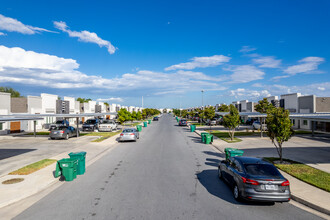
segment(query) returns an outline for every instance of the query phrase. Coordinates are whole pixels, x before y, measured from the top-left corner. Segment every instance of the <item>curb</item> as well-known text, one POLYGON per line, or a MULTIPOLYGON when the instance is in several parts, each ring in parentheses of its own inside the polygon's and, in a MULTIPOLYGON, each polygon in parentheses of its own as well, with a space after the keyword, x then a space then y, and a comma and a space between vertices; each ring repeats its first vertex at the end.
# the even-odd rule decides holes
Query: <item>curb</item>
MULTIPOLYGON (((315 210, 324 214, 329 215, 330 215, 330 210, 327 209, 319 206, 310 202, 295 195, 291 193, 291 199, 297 202, 315 210)), ((211 145, 215 148, 219 151, 219 152, 224 153, 223 151, 216 146, 212 144, 211 145)), ((303 182, 299 180, 292 176, 290 176, 298 181, 303 182)), ((194 131, 197 135, 201 136, 198 132, 194 131)))

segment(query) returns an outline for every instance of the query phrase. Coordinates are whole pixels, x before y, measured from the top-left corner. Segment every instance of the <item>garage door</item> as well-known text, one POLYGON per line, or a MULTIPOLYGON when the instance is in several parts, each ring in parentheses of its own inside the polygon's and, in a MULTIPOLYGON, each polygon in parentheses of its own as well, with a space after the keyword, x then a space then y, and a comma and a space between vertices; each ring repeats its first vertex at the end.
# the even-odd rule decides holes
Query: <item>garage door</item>
POLYGON ((20 122, 11 122, 10 125, 10 133, 19 133, 21 129, 20 130, 21 126, 20 122))

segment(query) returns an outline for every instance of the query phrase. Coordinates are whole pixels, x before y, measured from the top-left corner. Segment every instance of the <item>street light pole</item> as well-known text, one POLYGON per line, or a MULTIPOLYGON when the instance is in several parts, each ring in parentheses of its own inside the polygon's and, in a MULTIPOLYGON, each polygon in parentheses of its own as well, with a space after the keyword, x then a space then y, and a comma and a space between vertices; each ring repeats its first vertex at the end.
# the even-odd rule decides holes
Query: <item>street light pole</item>
MULTIPOLYGON (((203 96, 204 90, 201 90, 202 94, 202 111, 204 110, 203 105, 204 105, 203 102, 203 96)), ((200 119, 200 125, 202 125, 202 121, 204 117, 204 113, 202 112, 202 116, 203 116, 201 121, 200 119)))

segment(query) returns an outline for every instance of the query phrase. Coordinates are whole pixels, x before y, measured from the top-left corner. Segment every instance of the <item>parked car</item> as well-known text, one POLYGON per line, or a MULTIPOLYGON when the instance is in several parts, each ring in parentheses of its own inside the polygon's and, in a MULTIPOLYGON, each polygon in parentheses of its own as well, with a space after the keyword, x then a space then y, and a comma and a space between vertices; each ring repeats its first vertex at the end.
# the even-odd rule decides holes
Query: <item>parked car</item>
POLYGON ((182 118, 179 122, 179 126, 187 126, 187 120, 183 119, 182 118))
MULTIPOLYGON (((252 125, 252 128, 255 130, 261 130, 261 123, 258 121, 254 121, 252 125)), ((264 130, 267 130, 267 124, 264 124, 262 125, 264 130)))
POLYGON ((110 132, 117 129, 117 124, 112 120, 103 120, 103 122, 99 124, 99 126, 98 130, 101 131, 106 131, 110 132))
POLYGON ((286 202, 290 201, 290 184, 288 180, 284 178, 273 164, 260 158, 246 157, 232 157, 227 160, 222 160, 218 167, 218 174, 219 178, 225 180, 230 185, 233 190, 234 198, 238 200, 242 199, 259 201, 264 202, 286 202))
POLYGON ((88 119, 83 125, 83 131, 91 131, 98 130, 99 126, 99 120, 97 119, 88 119))
POLYGON ((256 119, 248 118, 245 123, 247 124, 245 125, 252 125, 255 120, 256 122, 256 119))
POLYGON ((158 121, 159 119, 157 116, 155 117, 153 117, 153 121, 158 121))
POLYGON ((50 139, 64 139, 68 140, 71 137, 77 136, 77 132, 75 128, 71 126, 60 126, 55 128, 50 131, 50 139))
POLYGON ((207 125, 214 126, 217 124, 218 124, 218 118, 214 118, 210 120, 209 118, 207 121, 207 125))
POLYGON ((139 131, 138 133, 137 129, 133 128, 127 128, 129 129, 124 129, 120 135, 119 141, 137 141, 138 138, 139 140, 139 131))
POLYGON ((69 121, 65 120, 57 120, 56 122, 50 125, 49 130, 51 130, 55 128, 57 128, 63 126, 69 126, 69 121))

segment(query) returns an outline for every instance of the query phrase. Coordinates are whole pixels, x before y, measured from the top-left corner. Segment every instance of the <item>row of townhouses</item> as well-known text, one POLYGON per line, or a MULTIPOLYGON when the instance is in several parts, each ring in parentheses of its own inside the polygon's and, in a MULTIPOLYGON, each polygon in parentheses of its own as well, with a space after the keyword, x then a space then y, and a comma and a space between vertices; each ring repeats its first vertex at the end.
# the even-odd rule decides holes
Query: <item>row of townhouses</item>
MULTIPOLYGON (((287 110, 291 113, 330 113, 330 97, 318 97, 314 95, 303 95, 300 93, 293 93, 291 94, 286 94, 280 95, 280 97, 276 96, 264 97, 271 103, 276 107, 281 107, 287 110)), ((255 112, 255 106, 258 102, 253 102, 246 100, 239 101, 235 101, 231 103, 237 108, 239 112, 255 112)), ((312 128, 312 124, 310 120, 300 119, 292 119, 293 128, 311 130, 312 128)), ((319 131, 330 132, 330 122, 315 121, 315 129, 319 131)), ((217 112, 221 105, 226 103, 216 104, 215 109, 217 112)))
MULTIPOLYGON (((113 113, 118 112, 121 108, 125 108, 128 112, 138 111, 142 111, 143 108, 131 106, 123 106, 114 103, 107 105, 103 102, 91 101, 85 103, 81 103, 72 97, 64 97, 61 100, 58 95, 49 94, 43 93, 39 96, 32 96, 13 98, 10 93, 4 93, 0 92, 0 115, 21 114, 69 114, 92 113, 113 113)), ((20 122, 12 122, 0 123, 0 134, 18 131, 29 131, 33 130, 33 122, 29 121, 22 121, 20 122)), ((56 117, 50 116, 48 117, 44 117, 45 120, 37 121, 37 129, 47 128, 47 125, 56 122, 56 117)), ((69 119, 70 124, 75 123, 75 118, 69 119)), ((114 115, 109 115, 108 117, 114 118, 114 115)), ((82 121, 86 120, 88 118, 82 118, 82 121)))

